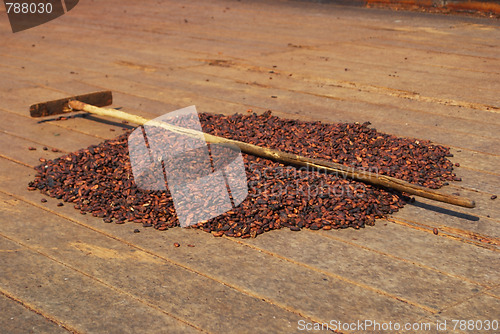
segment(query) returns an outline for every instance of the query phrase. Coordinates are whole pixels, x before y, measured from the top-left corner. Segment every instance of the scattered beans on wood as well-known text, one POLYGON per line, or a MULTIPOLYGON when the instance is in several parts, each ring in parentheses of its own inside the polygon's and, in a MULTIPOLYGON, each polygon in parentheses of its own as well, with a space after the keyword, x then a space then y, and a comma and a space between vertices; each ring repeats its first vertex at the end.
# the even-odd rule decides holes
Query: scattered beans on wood
MULTIPOLYGON (((277 162, 242 153, 248 182, 249 194, 241 204, 229 211, 207 221, 190 226, 211 233, 217 237, 225 236, 246 238, 255 237, 265 232, 283 228, 298 231, 304 229, 319 230, 342 229, 350 227, 356 229, 375 224, 376 219, 383 218, 403 207, 411 199, 403 194, 345 178, 340 175, 328 174, 315 170, 286 166, 277 162)), ((427 141, 402 138, 382 133, 370 127, 370 123, 345 123, 331 124, 284 119, 274 116, 269 111, 260 115, 253 113, 237 114, 229 116, 200 113, 200 121, 204 131, 208 133, 300 155, 328 160, 351 167, 394 177, 430 188, 436 189, 451 181, 459 180, 453 172, 453 163, 447 158, 452 156, 447 148, 427 141)), ((127 140, 130 129, 114 139, 47 161, 41 159, 42 164, 35 168, 38 173, 28 186, 28 190, 38 190, 52 197, 73 203, 82 214, 88 213, 109 223, 122 224, 126 222, 137 223, 163 231, 179 225, 171 195, 168 189, 164 191, 141 190, 135 185, 128 154, 127 140)))

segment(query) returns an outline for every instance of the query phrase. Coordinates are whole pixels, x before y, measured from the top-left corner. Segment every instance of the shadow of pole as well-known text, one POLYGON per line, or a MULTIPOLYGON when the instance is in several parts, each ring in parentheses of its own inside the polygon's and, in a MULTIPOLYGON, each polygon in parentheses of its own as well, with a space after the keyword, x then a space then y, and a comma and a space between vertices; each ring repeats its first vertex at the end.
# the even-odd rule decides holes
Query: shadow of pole
POLYGON ((480 219, 479 217, 472 215, 444 208, 430 204, 423 203, 418 201, 419 200, 415 200, 415 201, 411 203, 407 203, 406 205, 411 205, 438 213, 463 219, 470 221, 479 221, 480 219))

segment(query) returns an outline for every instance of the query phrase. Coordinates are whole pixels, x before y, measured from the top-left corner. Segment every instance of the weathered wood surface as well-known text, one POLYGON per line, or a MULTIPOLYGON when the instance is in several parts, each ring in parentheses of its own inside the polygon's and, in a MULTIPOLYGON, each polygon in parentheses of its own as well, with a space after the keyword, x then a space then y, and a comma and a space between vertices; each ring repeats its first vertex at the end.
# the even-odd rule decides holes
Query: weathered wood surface
POLYGON ((500 313, 500 200, 489 199, 498 192, 500 152, 500 29, 497 21, 459 17, 395 12, 286 1, 183 1, 111 1, 101 2, 82 1, 70 13, 47 24, 12 35, 5 14, 0 14, 0 255, 2 262, 0 296, 2 332, 16 333, 37 332, 211 332, 298 332, 298 321, 315 322, 373 320, 380 322, 425 323, 456 319, 498 320, 500 313), (115 107, 149 118, 195 103, 199 111, 229 114, 237 112, 271 110, 278 116, 329 122, 371 122, 377 129, 391 134, 428 140, 452 147, 457 174, 464 179, 442 189, 448 193, 459 193, 476 200, 477 208, 464 209, 421 199, 373 227, 358 230, 290 232, 282 229, 252 239, 215 238, 201 231, 173 229, 163 232, 141 228, 141 233, 132 233, 136 225, 103 224, 101 219, 81 215, 69 205, 56 207, 57 200, 39 203, 43 195, 25 190, 39 157, 54 158, 62 153, 40 150, 44 145, 68 153, 119 135, 124 126, 110 119, 86 118, 41 123, 29 117, 28 106, 34 103, 104 89, 113 90, 115 107))

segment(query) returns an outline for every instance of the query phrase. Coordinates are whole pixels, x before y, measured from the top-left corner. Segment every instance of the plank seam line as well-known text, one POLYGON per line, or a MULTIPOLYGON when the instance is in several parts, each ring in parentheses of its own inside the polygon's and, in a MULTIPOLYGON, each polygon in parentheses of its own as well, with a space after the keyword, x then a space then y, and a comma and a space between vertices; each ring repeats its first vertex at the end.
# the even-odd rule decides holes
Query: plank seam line
MULTIPOLYGON (((451 183, 453 184, 449 184, 450 189, 453 188, 459 191, 461 190, 469 192, 473 192, 478 194, 490 196, 495 194, 493 192, 485 191, 479 189, 473 188, 470 186, 464 186, 459 183, 451 183)), ((481 171, 476 171, 479 172, 481 171)))
MULTIPOLYGON (((451 304, 441 309, 440 312, 441 313, 451 309, 457 306, 465 303, 481 295, 486 295, 490 296, 490 293, 487 293, 495 287, 490 287, 483 290, 484 291, 479 291, 461 300, 451 304)), ((498 298, 499 297, 493 296, 494 297, 498 298)))
MULTIPOLYGON (((266 108, 261 107, 248 104, 243 104, 238 102, 234 102, 210 96, 206 96, 196 95, 203 98, 227 104, 242 106, 242 109, 246 109, 250 108, 261 109, 265 110, 266 108)), ((124 94, 150 100, 155 102, 166 103, 166 101, 158 99, 153 97, 135 93, 128 92, 121 89, 114 88, 113 91, 124 94)), ((77 79, 76 82, 82 83, 87 85, 91 85, 102 90, 109 89, 99 84, 91 82, 85 81, 87 79, 77 79)), ((147 87, 151 90, 157 91, 158 86, 156 86, 140 82, 138 83, 141 85, 147 87)), ((121 80, 128 81, 127 77, 116 76, 116 78, 121 80)))
POLYGON ((18 298, 7 292, 4 288, 0 286, 0 294, 13 301, 19 304, 26 309, 34 313, 39 315, 48 321, 58 326, 71 333, 77 334, 80 333, 69 325, 62 322, 38 309, 34 306, 29 303, 18 298))
POLYGON ((0 236, 17 244, 22 246, 47 258, 63 266, 88 278, 101 284, 109 289, 124 295, 143 304, 164 314, 201 332, 205 333, 209 333, 209 332, 181 318, 171 314, 167 311, 161 308, 146 300, 140 298, 135 295, 114 286, 105 282, 98 278, 93 276, 62 261, 38 249, 31 247, 23 242, 19 241, 7 236, 0 232, 0 236))
POLYGON ((347 283, 361 288, 367 290, 371 291, 388 298, 414 306, 423 310, 430 313, 434 314, 438 312, 438 310, 401 297, 395 295, 387 292, 383 290, 361 283, 339 275, 334 274, 325 270, 311 266, 299 261, 294 260, 285 256, 280 255, 274 252, 268 251, 266 250, 239 240, 231 240, 236 238, 231 238, 224 236, 224 238, 234 242, 269 255, 293 264, 304 267, 312 271, 315 271, 327 276, 347 283))
MULTIPOLYGON (((451 226, 443 225, 445 226, 439 227, 443 229, 448 229, 448 232, 454 230, 458 234, 471 234, 479 238, 492 239, 495 243, 495 245, 500 245, 500 238, 486 235, 477 232, 465 230, 451 226)), ((386 219, 394 223, 409 224, 413 224, 418 225, 424 227, 426 231, 432 231, 435 226, 430 225, 423 223, 418 222, 408 218, 400 217, 395 217, 392 215, 386 219)), ((499 223, 500 221, 490 218, 482 216, 478 216, 489 220, 495 223, 499 223)))
POLYGON ((348 241, 344 239, 336 237, 328 233, 323 233, 325 232, 320 231, 320 235, 327 238, 340 242, 378 254, 389 257, 408 264, 414 265, 418 267, 433 271, 443 275, 461 280, 476 285, 484 287, 488 287, 488 285, 478 282, 462 276, 450 273, 428 266, 427 265, 410 260, 394 255, 381 251, 374 249, 348 241))
MULTIPOLYGON (((484 236, 474 232, 470 233, 482 238, 486 239, 493 239, 493 245, 487 243, 485 244, 475 240, 471 238, 472 239, 467 240, 457 231, 455 236, 449 229, 460 230, 445 226, 439 228, 440 231, 445 233, 439 233, 439 236, 462 242, 490 250, 496 252, 500 252, 500 251, 497 247, 499 243, 498 239, 484 236)), ((428 233, 433 233, 433 228, 430 226, 425 224, 414 222, 410 220, 404 221, 399 220, 392 217, 388 217, 387 220, 392 223, 411 228, 428 233)))
MULTIPOLYGON (((376 49, 387 50, 383 47, 378 47, 373 44, 361 44, 370 41, 365 38, 360 38, 356 40, 340 42, 335 44, 328 42, 316 44, 310 48, 302 47, 301 50, 312 51, 328 52, 331 50, 325 50, 325 47, 337 47, 340 45, 344 45, 348 47, 352 45, 376 49)), ((451 71, 458 70, 466 72, 471 72, 475 74, 485 74, 498 75, 500 72, 481 70, 473 69, 475 68, 454 66, 439 64, 434 64, 426 62, 412 60, 404 63, 416 66, 428 66, 447 70, 451 71)), ((355 60, 343 57, 336 56, 335 59, 344 62, 350 62, 355 65, 362 66, 370 66, 369 62, 361 60, 355 60)), ((274 51, 263 53, 261 54, 268 56, 291 54, 299 50, 294 49, 283 51, 274 51)), ((390 70, 391 66, 383 64, 378 64, 376 65, 379 70, 390 70)), ((415 72, 421 74, 430 75, 430 72, 416 69, 415 72)), ((453 77, 459 80, 464 78, 453 74, 453 77)), ((308 54, 305 53, 301 55, 307 56, 308 54)))
MULTIPOLYGON (((335 80, 327 78, 319 78, 309 75, 294 74, 294 76, 307 82, 313 83, 322 82, 326 85, 353 90, 361 90, 365 92, 372 93, 404 99, 414 100, 424 102, 449 106, 459 106, 489 112, 496 112, 497 109, 500 110, 500 108, 492 105, 488 105, 480 103, 464 101, 459 101, 454 99, 430 97, 422 95, 418 93, 404 90, 370 84, 340 80, 335 80)), ((268 73, 270 69, 265 67, 249 65, 228 61, 228 66, 236 69, 241 68, 251 71, 268 73)), ((280 72, 284 74, 290 74, 286 72, 280 72)))
POLYGON ((492 171, 481 170, 467 166, 468 165, 461 165, 460 169, 461 168, 476 172, 483 173, 495 176, 500 176, 500 173, 490 172, 492 171))
POLYGON ((448 147, 456 150, 467 151, 474 153, 482 154, 495 157, 500 157, 500 155, 498 154, 488 152, 480 151, 474 149, 461 147, 449 144, 446 145, 440 144, 439 145, 447 146, 448 147))
MULTIPOLYGON (((459 305, 464 304, 469 301, 482 295, 485 295, 500 299, 500 297, 490 294, 492 293, 488 292, 496 287, 488 287, 469 296, 459 301, 457 301, 448 305, 444 307, 439 310, 439 314, 440 314, 455 307, 459 305)), ((428 317, 421 317, 418 321, 418 322, 422 322, 428 319, 428 317)))
POLYGON ((238 285, 223 281, 188 266, 169 258, 157 254, 142 247, 129 242, 125 240, 100 230, 54 211, 27 200, 22 197, 6 191, 0 188, 0 192, 17 199, 30 205, 38 208, 64 219, 112 239, 125 244, 131 247, 139 250, 173 265, 177 266, 183 269, 199 275, 213 281, 225 286, 238 292, 258 300, 261 300, 284 310, 315 322, 321 322, 323 321, 312 316, 305 315, 300 311, 294 308, 273 300, 272 299, 257 293, 253 293, 238 285))
MULTIPOLYGON (((41 142, 37 141, 12 133, 2 130, 0 130, 0 133, 2 133, 8 136, 10 136, 27 141, 31 142, 32 143, 45 146, 49 148, 56 148, 50 145, 47 145, 41 142)), ((68 152, 64 150, 58 148, 59 152, 62 153, 67 154, 68 152)), ((34 166, 28 165, 22 162, 17 162, 31 168, 35 167, 34 166)), ((6 157, 6 159, 12 160, 10 158, 6 157)), ((0 109, 1 111, 1 107, 0 109)))
MULTIPOLYGON (((202 98, 224 103, 227 104, 240 106, 244 109, 252 108, 258 110, 268 110, 265 108, 249 104, 245 104, 221 99, 209 96, 201 96, 202 98)), ((120 89, 113 89, 114 92, 133 97, 149 100, 153 102, 168 103, 163 100, 160 100, 153 97, 134 93, 120 89)), ((92 86, 100 90, 109 90, 109 88, 104 87, 100 84, 93 82, 85 81, 89 79, 75 79, 73 81, 87 85, 92 86)), ((59 92, 66 92, 55 88, 39 84, 37 86, 51 90, 59 92)), ((138 84, 149 87, 153 91, 157 91, 156 86, 141 82, 138 82, 138 84)), ((116 76, 116 78, 125 81, 130 80, 126 77, 116 76)), ((175 104, 175 101, 170 103, 175 104)), ((141 112, 145 112, 143 109, 141 112)), ((146 113, 151 114, 147 112, 147 110, 146 113)))
POLYGON ((6 156, 1 153, 0 152, 0 157, 7 160, 21 165, 29 168, 31 169, 35 168, 32 166, 27 164, 10 157, 6 156))
POLYGON ((488 295, 493 297, 497 299, 500 299, 500 295, 496 294, 494 294, 491 292, 492 290, 500 288, 500 284, 499 284, 495 286, 490 287, 492 288, 490 289, 488 289, 484 292, 488 295))
MULTIPOLYGON (((429 49, 424 49, 422 48, 407 46, 412 43, 408 43, 408 44, 403 46, 401 45, 396 46, 401 49, 407 49, 420 51, 424 51, 429 53, 442 54, 449 56, 454 56, 472 58, 484 60, 497 61, 499 60, 499 58, 480 56, 466 54, 462 53, 454 52, 447 52, 429 49)), ((375 44, 369 42, 369 39, 364 38, 365 45, 369 47, 373 47, 381 49, 387 48, 388 45, 395 47, 389 43, 382 45, 375 44)), ((417 45, 424 46, 430 46, 428 45, 435 46, 432 44, 421 43, 417 45)), ((386 40, 399 41, 392 38, 386 36, 385 38, 386 40)), ((353 43, 349 41, 343 42, 346 44, 350 43, 353 44, 353 43)), ((362 26, 365 28, 370 29, 369 26, 362 26)))
POLYGON ((486 291, 484 293, 489 296, 500 300, 500 296, 497 295, 490 292, 490 290, 486 291))

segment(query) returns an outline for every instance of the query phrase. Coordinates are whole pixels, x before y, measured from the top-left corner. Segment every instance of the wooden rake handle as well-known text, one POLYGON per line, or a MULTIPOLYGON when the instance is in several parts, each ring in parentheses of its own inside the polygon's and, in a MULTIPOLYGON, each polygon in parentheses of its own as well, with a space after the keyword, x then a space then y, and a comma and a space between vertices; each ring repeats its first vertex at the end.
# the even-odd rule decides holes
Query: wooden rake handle
POLYGON ((177 133, 199 138, 211 143, 231 146, 232 145, 237 146, 242 152, 284 163, 335 173, 356 180, 392 189, 433 200, 451 204, 468 208, 475 208, 475 202, 467 198, 446 194, 442 192, 414 184, 392 177, 355 169, 347 167, 343 165, 320 159, 309 158, 268 148, 264 148, 256 145, 212 135, 201 132, 172 125, 162 122, 158 122, 117 110, 97 107, 78 101, 70 101, 69 105, 72 109, 85 111, 96 115, 107 116, 124 120, 141 125, 147 123, 151 125, 161 127, 177 133))

